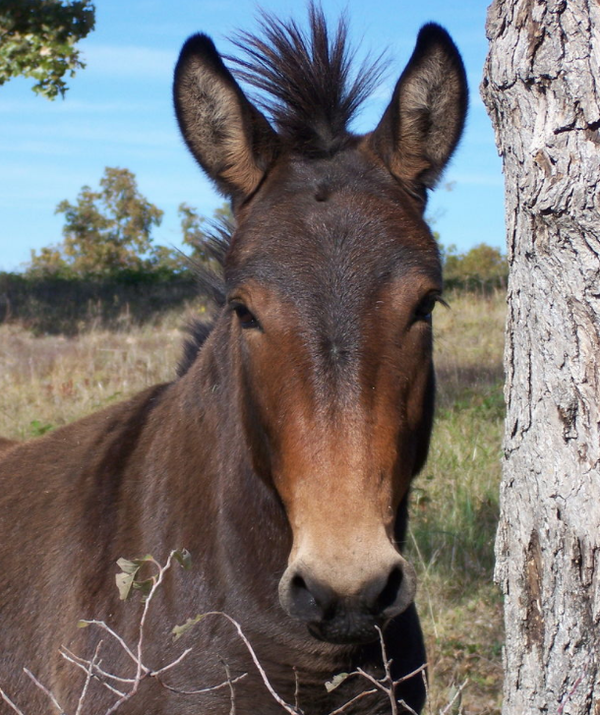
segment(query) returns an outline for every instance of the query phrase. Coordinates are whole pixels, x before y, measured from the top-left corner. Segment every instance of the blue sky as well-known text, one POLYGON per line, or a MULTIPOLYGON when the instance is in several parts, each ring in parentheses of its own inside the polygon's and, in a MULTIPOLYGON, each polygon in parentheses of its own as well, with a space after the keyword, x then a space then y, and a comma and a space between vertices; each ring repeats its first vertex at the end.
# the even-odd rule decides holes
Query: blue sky
MULTIPOLYGON (((257 1, 249 0, 96 0, 96 30, 80 44, 87 67, 70 80, 66 99, 51 102, 32 93, 32 80, 16 79, 0 88, 0 270, 17 270, 29 259, 31 250, 61 241, 63 218, 53 213, 62 199, 74 201, 83 184, 96 188, 106 166, 128 168, 136 175, 141 192, 165 212, 163 223, 153 234, 156 244, 179 246, 181 233, 176 208, 182 201, 195 206, 202 215, 209 216, 223 201, 192 159, 179 136, 171 103, 172 72, 180 49, 187 36, 200 30, 212 36, 221 52, 233 51, 227 39, 236 29, 256 30, 257 1)), ((431 195, 429 211, 444 244, 456 244, 461 251, 482 242, 504 248, 503 189, 500 162, 494 145, 492 128, 478 93, 487 46, 484 29, 487 1, 465 0, 457 4, 446 0, 377 0, 321 0, 326 14, 333 21, 346 9, 353 43, 360 45, 358 59, 370 50, 374 55, 387 48, 390 62, 385 78, 352 127, 357 131, 370 131, 378 121, 389 100, 394 85, 412 51, 419 27, 430 20, 440 23, 450 32, 465 60, 471 95, 466 133, 439 189, 431 195)), ((305 17, 305 3, 263 0, 260 6, 281 16, 305 17)))

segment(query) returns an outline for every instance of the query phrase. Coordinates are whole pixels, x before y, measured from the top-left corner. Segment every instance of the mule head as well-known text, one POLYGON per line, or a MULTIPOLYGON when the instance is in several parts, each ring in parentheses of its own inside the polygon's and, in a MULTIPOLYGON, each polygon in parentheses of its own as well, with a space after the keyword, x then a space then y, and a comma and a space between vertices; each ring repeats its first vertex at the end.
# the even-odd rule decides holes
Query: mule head
POLYGON ((175 74, 175 109, 186 142, 203 169, 233 201, 238 225, 224 266, 229 302, 220 319, 227 327, 247 445, 257 474, 275 488, 284 506, 294 539, 278 593, 284 611, 306 623, 313 636, 336 643, 356 643, 377 638, 376 628, 408 607, 415 595, 415 572, 398 550, 404 526, 402 515, 410 482, 426 459, 433 409, 431 312, 442 291, 439 251, 423 218, 425 190, 433 186, 456 146, 463 127, 467 93, 463 66, 455 46, 443 28, 428 24, 419 35, 415 51, 376 130, 362 137, 351 134, 345 126, 364 87, 346 85, 347 66, 339 60, 343 31, 330 44, 321 14, 312 12, 310 39, 302 36, 295 25, 276 25, 267 32, 270 44, 249 38, 256 63, 253 76, 244 64, 246 76, 280 100, 272 111, 276 127, 247 99, 208 38, 196 35, 184 47, 175 74))

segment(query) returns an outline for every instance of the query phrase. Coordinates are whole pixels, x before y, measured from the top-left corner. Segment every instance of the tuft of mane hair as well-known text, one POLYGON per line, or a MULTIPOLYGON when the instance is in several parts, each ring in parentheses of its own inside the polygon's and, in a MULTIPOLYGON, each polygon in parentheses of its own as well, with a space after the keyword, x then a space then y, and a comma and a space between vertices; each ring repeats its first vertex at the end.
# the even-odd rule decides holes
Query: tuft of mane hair
MULTIPOLYGON (((202 251, 206 259, 203 263, 190 258, 189 261, 197 279, 200 296, 205 298, 209 307, 213 308, 213 313, 224 306, 226 293, 223 275, 223 267, 226 255, 229 248, 234 228, 233 224, 226 218, 209 226, 209 232, 202 241, 202 251)), ((180 378, 188 372, 196 358, 199 351, 210 334, 214 324, 214 317, 207 320, 195 317, 183 328, 187 335, 183 345, 183 354, 177 366, 177 376, 180 378)))
POLYGON ((307 33, 292 20, 283 21, 263 11, 260 24, 265 38, 241 31, 233 40, 236 46, 245 53, 246 59, 228 57, 235 67, 234 72, 238 77, 266 94, 255 99, 270 115, 283 141, 294 149, 308 155, 331 156, 344 147, 351 135, 348 130, 348 124, 382 75, 384 64, 381 56, 373 61, 368 59, 357 69, 354 80, 349 75, 354 53, 349 50, 347 40, 347 23, 344 17, 340 18, 335 36, 330 38, 323 10, 311 4, 309 8, 309 28, 307 33))

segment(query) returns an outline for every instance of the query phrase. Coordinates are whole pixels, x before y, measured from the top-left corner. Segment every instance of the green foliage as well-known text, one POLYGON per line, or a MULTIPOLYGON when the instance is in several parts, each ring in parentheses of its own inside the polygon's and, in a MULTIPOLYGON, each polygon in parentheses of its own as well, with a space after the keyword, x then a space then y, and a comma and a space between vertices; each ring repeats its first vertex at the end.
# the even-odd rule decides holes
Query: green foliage
POLYGON ((194 617, 188 618, 185 623, 181 625, 177 625, 172 628, 172 634, 175 641, 181 637, 194 626, 206 617, 205 614, 199 614, 194 617))
POLYGON ((144 563, 152 560, 152 557, 148 556, 141 559, 137 559, 132 561, 122 558, 117 561, 117 564, 122 571, 115 576, 115 580, 119 593, 120 600, 127 600, 132 594, 133 589, 140 590, 143 595, 147 595, 151 589, 152 583, 151 579, 140 580, 138 574, 144 563))
MULTIPOLYGON (((121 557, 116 563, 122 571, 114 577, 121 601, 129 599, 135 591, 140 592, 142 599, 148 598, 156 585, 160 576, 165 570, 150 554, 139 559, 129 560, 121 557), (145 564, 152 565, 158 569, 158 573, 153 574, 146 578, 142 578, 140 573, 145 564)), ((191 569, 191 553, 186 549, 172 551, 171 556, 186 570, 191 569)))
POLYGON ((44 435, 45 433, 54 429, 54 425, 42 422, 38 420, 32 420, 30 423, 30 427, 29 432, 32 437, 36 437, 44 435))
MULTIPOLYGON (((206 250, 206 243, 208 236, 203 227, 206 222, 205 218, 199 216, 196 209, 185 203, 181 203, 178 209, 183 236, 183 243, 192 249, 192 251, 189 257, 193 263, 207 263, 211 260, 206 250)), ((224 203, 214 211, 212 221, 217 224, 222 223, 232 223, 234 220, 231 208, 228 203, 224 203)))
POLYGON ((445 282, 448 287, 505 287, 508 275, 508 263, 506 258, 499 249, 490 246, 484 243, 475 246, 465 253, 459 253, 455 245, 451 245, 446 248, 441 246, 445 282))
POLYGON ((76 70, 85 67, 79 56, 79 51, 73 46, 95 27, 95 8, 90 0, 1 0, 0 5, 0 85, 17 76, 33 77, 36 82, 33 87, 34 92, 53 100, 59 94, 64 97, 67 87, 63 77, 68 73, 73 78, 76 70))
MULTIPOLYGON (((27 275, 38 278, 101 278, 126 274, 163 274, 166 278, 188 272, 193 264, 202 264, 210 261, 206 248, 207 233, 202 229, 205 222, 194 207, 182 202, 179 206, 183 243, 191 249, 189 256, 176 249, 153 244, 152 230, 162 222, 163 211, 150 202, 139 192, 134 174, 127 169, 107 167, 100 182, 100 189, 96 192, 88 186, 83 186, 74 205, 65 199, 58 206, 55 212, 65 214, 62 243, 31 251, 31 260, 27 267, 27 275)), ((215 209, 213 220, 231 220, 232 214, 228 204, 215 209)))
POLYGON ((65 199, 58 205, 56 212, 65 214, 64 241, 59 245, 42 249, 39 254, 33 251, 28 272, 34 275, 85 276, 98 276, 113 275, 124 270, 135 271, 152 270, 164 256, 164 250, 155 251, 152 245, 151 229, 161 223, 163 212, 140 194, 134 174, 126 169, 107 167, 100 183, 100 191, 93 191, 88 185, 82 188, 74 205, 65 199))
POLYGON ((205 219, 199 216, 196 209, 185 203, 181 203, 178 208, 178 213, 180 217, 183 236, 183 243, 197 251, 198 245, 204 240, 205 235, 201 227, 205 223, 205 219))

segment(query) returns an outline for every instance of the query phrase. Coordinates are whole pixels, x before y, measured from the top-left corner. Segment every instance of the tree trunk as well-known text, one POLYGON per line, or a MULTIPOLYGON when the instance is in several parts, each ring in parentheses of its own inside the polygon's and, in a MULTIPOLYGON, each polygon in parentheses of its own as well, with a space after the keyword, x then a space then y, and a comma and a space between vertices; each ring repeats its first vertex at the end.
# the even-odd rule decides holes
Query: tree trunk
POLYGON ((506 635, 504 715, 543 713, 549 715, 600 714, 600 380, 600 133, 600 3, 596 0, 494 0, 489 10, 487 28, 490 45, 481 92, 495 128, 497 145, 504 162, 508 256, 511 267, 505 353, 507 412, 500 522, 496 546, 497 559, 496 578, 504 594, 506 635))

